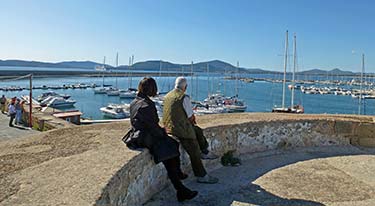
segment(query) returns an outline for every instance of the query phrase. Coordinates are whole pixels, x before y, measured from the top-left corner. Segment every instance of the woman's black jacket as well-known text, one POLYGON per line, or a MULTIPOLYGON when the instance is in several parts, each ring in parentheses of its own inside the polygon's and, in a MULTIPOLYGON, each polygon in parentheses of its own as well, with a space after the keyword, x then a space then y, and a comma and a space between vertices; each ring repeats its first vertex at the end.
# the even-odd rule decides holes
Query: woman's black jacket
POLYGON ((136 137, 138 147, 143 148, 143 147, 148 148, 156 163, 179 156, 178 143, 174 140, 168 136, 164 129, 160 127, 158 123, 159 121, 155 104, 151 99, 142 93, 138 93, 135 99, 131 102, 130 107, 130 117, 133 133, 132 138, 135 139, 136 137))

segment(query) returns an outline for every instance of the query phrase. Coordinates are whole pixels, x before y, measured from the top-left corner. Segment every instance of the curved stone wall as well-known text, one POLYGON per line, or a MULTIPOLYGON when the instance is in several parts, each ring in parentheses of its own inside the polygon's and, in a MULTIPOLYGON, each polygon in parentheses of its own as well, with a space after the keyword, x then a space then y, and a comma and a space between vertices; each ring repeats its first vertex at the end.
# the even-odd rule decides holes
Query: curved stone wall
MULTIPOLYGON (((373 117, 366 117, 335 115, 303 115, 299 116, 283 114, 234 114, 230 115, 220 115, 200 118, 199 122, 204 128, 204 132, 210 144, 210 150, 217 154, 222 155, 229 151, 235 151, 235 155, 243 159, 246 158, 246 154, 270 150, 285 149, 299 147, 329 146, 332 145, 353 145, 375 147, 375 128, 373 117)), ((156 193, 168 185, 169 183, 166 176, 166 172, 162 164, 156 165, 152 162, 151 157, 146 149, 135 156, 114 175, 103 190, 101 195, 96 202, 97 205, 141 205, 149 199, 156 193)), ((203 161, 208 171, 217 168, 221 166, 219 158, 218 160, 203 161)), ((182 151, 182 161, 183 169, 192 175, 187 154, 182 151)))

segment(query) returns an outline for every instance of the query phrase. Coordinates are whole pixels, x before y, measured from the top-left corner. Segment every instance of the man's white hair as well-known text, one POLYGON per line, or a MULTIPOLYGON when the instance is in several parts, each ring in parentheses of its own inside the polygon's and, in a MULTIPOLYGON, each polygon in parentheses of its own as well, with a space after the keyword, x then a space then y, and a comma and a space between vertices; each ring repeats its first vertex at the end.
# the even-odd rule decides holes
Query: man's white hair
POLYGON ((187 81, 185 77, 181 76, 179 77, 177 77, 175 81, 175 88, 178 89, 184 89, 186 87, 187 83, 187 81))

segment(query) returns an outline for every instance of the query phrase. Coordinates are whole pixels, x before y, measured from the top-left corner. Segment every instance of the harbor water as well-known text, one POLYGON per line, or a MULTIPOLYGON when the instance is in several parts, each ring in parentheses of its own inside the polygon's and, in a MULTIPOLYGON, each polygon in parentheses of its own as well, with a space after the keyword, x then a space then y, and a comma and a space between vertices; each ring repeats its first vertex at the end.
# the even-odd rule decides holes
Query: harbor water
MULTIPOLYGON (((247 112, 271 112, 273 107, 276 105, 280 106, 282 98, 282 83, 259 81, 252 83, 248 83, 241 81, 229 80, 225 80, 223 74, 210 74, 209 78, 206 74, 202 74, 192 77, 187 77, 188 81, 188 87, 187 94, 191 95, 193 100, 203 101, 209 93, 215 93, 220 92, 228 96, 235 96, 237 86, 239 98, 244 100, 247 105, 247 112)), ((352 98, 350 95, 346 96, 333 95, 305 94, 299 90, 295 90, 295 103, 304 105, 305 113, 318 114, 322 113, 335 114, 358 114, 358 98, 352 98)), ((132 99, 121 99, 117 96, 108 96, 105 94, 94 94, 94 88, 89 88, 85 89, 59 89, 54 91, 58 93, 71 95, 71 99, 77 100, 74 106, 65 110, 80 110, 85 118, 100 119, 104 118, 99 109, 111 103, 130 103, 132 99)), ((80 83, 102 85, 102 78, 98 77, 51 77, 47 78, 33 78, 33 86, 59 86, 80 83)), ((137 88, 138 82, 144 77, 132 77, 131 83, 129 77, 105 77, 105 84, 109 84, 116 88, 116 80, 118 89, 137 88)), ((164 77, 155 77, 160 92, 167 92, 173 88, 175 77, 169 76, 164 77)), ((365 99, 362 108, 362 114, 371 115, 375 114, 375 99, 365 99)), ((16 86, 25 87, 29 86, 29 79, 22 79, 20 80, 0 81, 0 87, 16 86)), ((0 95, 4 94, 5 96, 10 97, 30 94, 28 90, 22 91, 0 91, 0 95)), ((291 93, 289 89, 286 89, 285 105, 289 107, 291 93)), ((32 96, 36 97, 45 92, 51 90, 39 89, 35 89, 32 96)), ((259 75, 255 75, 251 77, 259 77, 259 75)))

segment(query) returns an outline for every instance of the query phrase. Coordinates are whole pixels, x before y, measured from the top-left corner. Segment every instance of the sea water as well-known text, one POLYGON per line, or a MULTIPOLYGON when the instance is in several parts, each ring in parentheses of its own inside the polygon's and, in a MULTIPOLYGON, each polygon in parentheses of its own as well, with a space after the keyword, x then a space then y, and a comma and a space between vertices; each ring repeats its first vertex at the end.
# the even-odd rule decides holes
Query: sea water
MULTIPOLYGON (((188 81, 188 86, 187 93, 194 100, 203 100, 210 94, 219 92, 227 96, 232 96, 236 95, 236 86, 238 89, 238 96, 246 102, 247 106, 247 112, 270 112, 275 105, 280 106, 282 99, 282 83, 275 83, 263 81, 256 81, 253 83, 246 83, 242 81, 229 80, 225 80, 223 74, 213 74, 207 75, 202 73, 198 76, 190 77, 186 77, 188 81)), ((337 96, 332 94, 326 95, 312 94, 305 94, 296 89, 295 92, 294 104, 302 104, 305 110, 305 113, 318 114, 326 113, 331 114, 358 114, 358 99, 347 96, 337 96)), ((121 99, 117 96, 108 96, 105 94, 94 94, 94 89, 89 88, 85 89, 64 89, 54 90, 58 93, 71 95, 71 98, 77 101, 73 108, 66 108, 66 110, 72 110, 76 109, 80 110, 85 118, 100 119, 104 118, 99 109, 106 106, 110 103, 130 103, 132 99, 121 99)), ((101 77, 65 77, 33 78, 33 86, 58 86, 81 83, 86 84, 93 84, 101 85, 103 80, 101 77)), ((144 77, 106 77, 104 80, 105 84, 109 84, 116 88, 116 80, 118 89, 137 88, 139 81, 144 77)), ((175 77, 169 76, 165 77, 155 77, 160 92, 166 92, 173 89, 175 77)), ((375 100, 371 99, 365 99, 362 108, 362 114, 375 115, 375 100)), ((22 80, 0 81, 0 87, 11 86, 29 87, 29 79, 20 79, 22 80)), ((8 97, 27 95, 30 93, 27 89, 22 91, 0 91, 0 95, 4 94, 8 97)), ((291 91, 286 88, 285 106, 290 106, 291 97, 291 91)), ((32 91, 35 98, 48 90, 36 89, 32 91)), ((265 75, 249 75, 249 77, 265 77, 265 75)))

